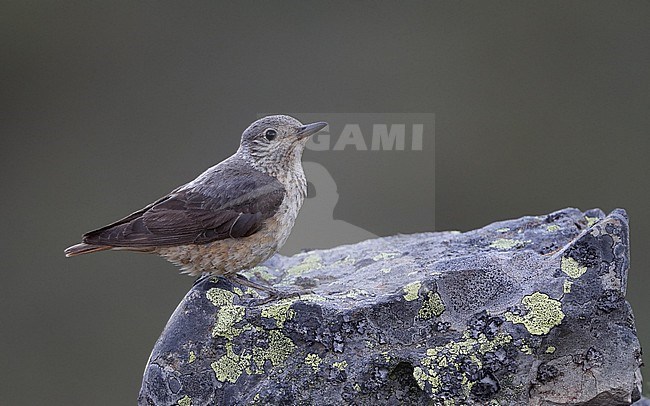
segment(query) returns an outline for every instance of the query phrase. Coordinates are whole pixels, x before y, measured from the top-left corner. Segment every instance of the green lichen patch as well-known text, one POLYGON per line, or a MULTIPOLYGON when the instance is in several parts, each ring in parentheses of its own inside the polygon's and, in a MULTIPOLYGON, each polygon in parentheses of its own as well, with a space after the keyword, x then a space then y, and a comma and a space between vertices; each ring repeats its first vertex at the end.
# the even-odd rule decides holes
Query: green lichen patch
POLYGON ((344 360, 339 362, 334 362, 332 365, 332 367, 337 369, 341 371, 345 370, 345 367, 346 369, 348 365, 347 361, 344 360))
POLYGON ((188 359, 188 363, 192 363, 196 360, 196 356, 194 351, 190 351, 188 359))
POLYGON ((274 275, 270 273, 267 267, 262 265, 258 265, 247 272, 243 272, 249 274, 254 275, 268 282, 274 279, 274 275))
POLYGON ((565 280, 563 284, 563 293, 567 294, 571 292, 571 290, 573 282, 569 280, 565 280))
POLYGON ((311 366, 314 371, 314 372, 318 372, 320 366, 323 361, 319 355, 315 353, 310 353, 306 355, 305 360, 305 364, 311 366))
POLYGON ((382 352, 381 354, 384 358, 387 363, 390 363, 391 359, 389 352, 385 351, 386 352, 382 352))
POLYGON ((545 352, 548 354, 552 354, 556 351, 556 347, 552 346, 548 346, 545 352))
POLYGON ((565 273, 572 278, 576 279, 582 276, 587 270, 587 266, 582 266, 574 259, 570 257, 563 257, 561 261, 561 270, 565 273))
POLYGON ((216 317, 216 321, 212 331, 212 337, 223 337, 230 340, 251 327, 250 325, 245 325, 241 327, 235 327, 236 324, 242 321, 245 315, 245 307, 233 304, 235 294, 227 290, 218 288, 211 288, 206 293, 206 297, 211 301, 213 305, 219 307, 216 317))
POLYGON ((506 250, 523 247, 529 241, 525 241, 510 239, 500 238, 493 241, 490 245, 491 248, 506 250))
POLYGON ((221 382, 226 382, 235 383, 245 370, 249 368, 251 356, 250 354, 237 354, 233 352, 232 346, 232 342, 226 342, 226 354, 211 364, 211 366, 216 375, 216 379, 221 382))
POLYGON ((179 399, 178 403, 176 404, 179 406, 191 406, 191 397, 190 397, 187 395, 186 394, 183 398, 179 399))
POLYGON ((483 333, 479 333, 474 339, 467 330, 460 340, 449 342, 443 345, 427 349, 425 358, 420 359, 420 366, 416 366, 413 371, 413 376, 420 388, 429 392, 435 397, 443 388, 442 382, 443 377, 455 380, 461 386, 461 396, 468 397, 473 386, 476 382, 472 380, 469 371, 483 369, 483 356, 504 346, 512 341, 512 337, 508 334, 499 332, 490 339, 483 333))
POLYGON ((418 297, 418 293, 421 286, 421 282, 420 281, 416 281, 408 284, 405 286, 403 288, 404 295, 403 296, 406 301, 412 301, 417 299, 418 297))
POLYGON ((546 227, 547 231, 552 232, 554 232, 560 230, 561 228, 560 226, 555 224, 551 224, 546 227))
POLYGON ((587 221, 587 226, 590 227, 591 227, 599 221, 599 218, 597 217, 592 217, 586 216, 585 218, 587 221))
POLYGON ((289 356, 294 352, 296 347, 289 337, 286 336, 277 330, 269 330, 268 346, 267 348, 255 347, 253 349, 253 360, 257 367, 256 373, 264 373, 264 365, 267 360, 275 367, 279 366, 284 363, 289 356))
POLYGON ((224 289, 216 288, 210 288, 206 293, 207 299, 211 301, 213 305, 217 307, 227 305, 233 303, 234 293, 224 289))
POLYGON ((231 304, 227 305, 221 306, 218 311, 215 324, 212 331, 212 337, 223 337, 230 340, 251 327, 250 325, 245 325, 242 327, 235 327, 236 324, 242 321, 245 315, 245 307, 231 304))
POLYGON ((438 292, 428 292, 426 297, 423 301, 421 307, 418 312, 418 318, 425 320, 427 320, 434 316, 438 317, 445 311, 445 306, 438 292))
POLYGON ((286 321, 292 319, 295 315, 295 311, 289 307, 298 299, 284 299, 280 301, 271 305, 266 306, 262 308, 261 315, 262 317, 275 319, 277 328, 283 328, 286 321))
POLYGON ((413 369, 413 375, 418 385, 423 391, 428 389, 431 393, 435 394, 439 391, 441 384, 440 376, 434 369, 429 369, 427 373, 420 367, 418 366, 413 369))
POLYGON ((565 316, 562 310, 560 301, 551 298, 545 294, 540 292, 536 292, 531 295, 525 296, 522 300, 522 304, 527 308, 528 312, 524 316, 518 315, 508 312, 505 315, 506 320, 518 324, 523 324, 530 334, 535 335, 539 335, 548 334, 552 328, 560 325, 565 316))
POLYGON ((305 258, 301 263, 292 267, 287 270, 287 274, 295 276, 303 274, 305 272, 322 268, 322 260, 320 256, 316 255, 310 255, 305 258))

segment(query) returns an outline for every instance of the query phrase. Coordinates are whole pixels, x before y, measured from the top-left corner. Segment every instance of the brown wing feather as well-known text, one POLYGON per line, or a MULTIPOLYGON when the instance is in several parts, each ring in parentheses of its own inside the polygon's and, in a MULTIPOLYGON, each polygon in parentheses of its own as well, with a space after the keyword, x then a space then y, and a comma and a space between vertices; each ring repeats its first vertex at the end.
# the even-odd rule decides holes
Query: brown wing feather
POLYGON ((260 229, 264 221, 276 213, 284 197, 284 188, 276 179, 261 172, 250 170, 242 172, 241 170, 225 170, 208 179, 208 183, 185 189, 178 189, 167 196, 117 222, 85 234, 83 238, 83 243, 116 247, 143 247, 170 246, 188 244, 202 244, 226 238, 239 238, 251 235, 260 229))

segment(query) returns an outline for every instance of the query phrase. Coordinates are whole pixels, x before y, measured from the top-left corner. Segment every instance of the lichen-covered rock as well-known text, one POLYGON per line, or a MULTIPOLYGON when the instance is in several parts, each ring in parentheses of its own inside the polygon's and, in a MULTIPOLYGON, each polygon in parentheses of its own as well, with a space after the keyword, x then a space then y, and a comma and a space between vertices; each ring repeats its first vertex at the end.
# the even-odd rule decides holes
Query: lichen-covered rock
POLYGON ((448 232, 401 235, 287 257, 277 256, 246 274, 253 280, 269 282, 278 287, 310 289, 312 294, 258 305, 255 292, 216 277, 200 278, 178 307, 155 346, 145 372, 139 400, 140 405, 394 405, 624 405, 640 399, 640 350, 630 306, 624 299, 629 261, 628 221, 624 210, 616 210, 606 217, 600 210, 565 209, 551 214, 501 222, 468 233, 448 232))

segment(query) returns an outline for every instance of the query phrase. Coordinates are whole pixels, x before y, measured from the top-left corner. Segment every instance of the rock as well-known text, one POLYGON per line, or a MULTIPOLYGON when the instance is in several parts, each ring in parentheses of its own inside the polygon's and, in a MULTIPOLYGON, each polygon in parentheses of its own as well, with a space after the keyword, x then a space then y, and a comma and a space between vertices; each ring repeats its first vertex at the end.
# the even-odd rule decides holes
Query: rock
POLYGON ((314 293, 259 305, 255 292, 217 277, 200 278, 176 309, 154 348, 144 374, 139 405, 391 405, 395 404, 422 405, 627 405, 640 399, 641 377, 641 351, 630 306, 625 300, 629 252, 627 215, 619 209, 606 216, 599 210, 566 209, 544 216, 529 217, 496 223, 468 233, 444 232, 392 236, 288 257, 277 256, 246 273, 251 279, 280 287, 307 288, 314 293))

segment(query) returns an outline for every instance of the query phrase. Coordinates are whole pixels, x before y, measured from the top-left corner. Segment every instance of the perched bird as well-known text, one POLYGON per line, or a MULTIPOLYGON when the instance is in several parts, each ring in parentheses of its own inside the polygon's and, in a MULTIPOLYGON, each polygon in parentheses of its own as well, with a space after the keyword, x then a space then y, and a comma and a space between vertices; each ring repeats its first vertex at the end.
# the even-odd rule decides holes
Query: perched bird
POLYGON ((307 185, 301 162, 303 151, 309 136, 324 128, 328 123, 320 122, 304 125, 295 118, 283 114, 261 118, 253 123, 243 132, 239 148, 235 154, 207 170, 190 182, 179 187, 160 199, 116 222, 84 234, 81 242, 64 250, 67 257, 107 250, 125 250, 158 254, 180 267, 183 272, 195 275, 207 272, 239 280, 243 284, 260 289, 264 287, 240 277, 236 272, 253 267, 269 258, 284 244, 290 233, 307 192, 307 185))

